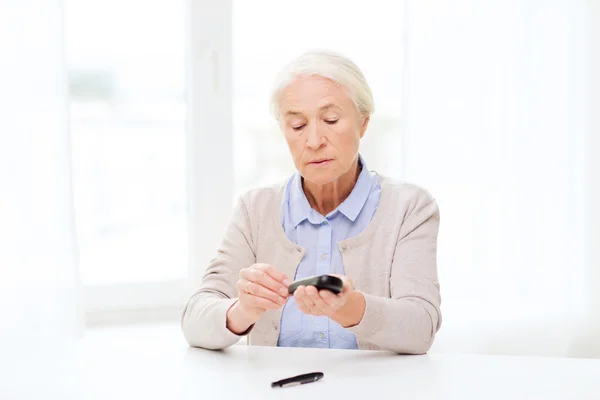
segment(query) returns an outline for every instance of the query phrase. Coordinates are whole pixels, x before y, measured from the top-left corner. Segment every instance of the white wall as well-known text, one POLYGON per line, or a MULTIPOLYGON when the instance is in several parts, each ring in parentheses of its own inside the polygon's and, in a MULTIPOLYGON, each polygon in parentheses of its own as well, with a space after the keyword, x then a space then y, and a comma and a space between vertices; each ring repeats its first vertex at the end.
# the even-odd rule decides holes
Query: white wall
MULTIPOLYGON (((441 211, 440 241, 438 258, 444 320, 433 350, 559 356, 593 356, 600 336, 591 335, 591 327, 599 318, 600 284, 596 244, 599 231, 598 214, 586 214, 585 204, 600 204, 597 191, 590 191, 590 183, 598 186, 599 174, 591 175, 591 147, 597 148, 598 115, 598 89, 593 90, 592 131, 588 114, 590 81, 588 72, 600 71, 596 57, 590 66, 589 50, 599 51, 597 11, 592 17, 585 0, 417 0, 408 2, 406 108, 406 179, 425 186, 438 198, 441 211), (596 30, 591 43, 588 25, 596 30)), ((590 8, 598 9, 597 0, 588 0, 590 8)), ((592 85, 598 86, 597 75, 592 85)))
MULTIPOLYGON (((588 179, 589 191, 588 210, 589 214, 588 225, 588 263, 590 270, 589 279, 600 282, 600 2, 596 0, 588 0, 590 69, 590 78, 589 95, 590 99, 589 110, 589 124, 587 151, 588 161, 588 179)), ((590 304, 594 313, 600 316, 600 296, 590 297, 590 304)), ((600 321, 591 333, 590 338, 600 338, 600 321)), ((600 357, 600 343, 596 339, 594 350, 595 356, 600 357)), ((591 345, 595 342, 590 339, 591 345)))
MULTIPOLYGON (((587 282, 600 282, 600 138, 600 3, 596 0, 587 0, 585 11, 587 16, 585 42, 587 57, 585 77, 588 83, 586 90, 588 105, 586 112, 586 151, 585 156, 586 164, 586 201, 585 205, 586 221, 586 257, 587 273, 585 277, 587 282)), ((600 358, 600 318, 596 318, 581 326, 579 334, 572 344, 572 355, 579 357, 593 357, 600 358)), ((594 293, 589 293, 584 312, 594 315, 600 316, 600 296, 594 293)))

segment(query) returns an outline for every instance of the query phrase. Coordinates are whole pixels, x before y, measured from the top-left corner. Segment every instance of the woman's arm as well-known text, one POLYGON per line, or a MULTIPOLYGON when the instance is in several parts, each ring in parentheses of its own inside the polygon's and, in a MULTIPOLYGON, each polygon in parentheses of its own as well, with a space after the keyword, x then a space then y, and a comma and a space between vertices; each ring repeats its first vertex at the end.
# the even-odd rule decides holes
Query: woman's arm
MULTIPOLYGON (((428 351, 441 324, 441 314, 440 307, 441 299, 437 271, 437 241, 440 217, 437 202, 427 195, 422 194, 416 198, 414 205, 402 225, 391 270, 390 283, 391 298, 385 298, 364 293, 364 313, 357 325, 347 328, 360 337, 382 348, 405 354, 423 354, 428 351)), ((359 299, 354 304, 354 309, 348 309, 348 318, 360 316, 362 306, 359 299)))
POLYGON ((201 347, 211 349, 221 349, 234 344, 243 336, 232 333, 226 326, 226 316, 229 309, 237 300, 236 282, 237 282, 240 269, 253 265, 256 261, 251 235, 250 221, 247 208, 241 197, 234 208, 233 214, 221 243, 217 251, 217 255, 211 262, 206 271, 200 288, 188 301, 184 309, 181 320, 181 325, 185 338, 190 346, 201 347))

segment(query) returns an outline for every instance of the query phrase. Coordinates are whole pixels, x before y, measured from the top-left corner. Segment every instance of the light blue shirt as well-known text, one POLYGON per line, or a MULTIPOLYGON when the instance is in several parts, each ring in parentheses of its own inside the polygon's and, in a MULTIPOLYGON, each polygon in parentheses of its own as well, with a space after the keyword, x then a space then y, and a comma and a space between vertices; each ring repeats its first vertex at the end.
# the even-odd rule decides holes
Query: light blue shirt
MULTIPOLYGON (((290 241, 306 249, 305 255, 297 268, 294 280, 305 278, 310 276, 333 273, 344 275, 344 268, 341 254, 337 246, 338 242, 358 235, 368 226, 379 204, 381 188, 379 180, 376 174, 368 170, 361 156, 358 157, 362 170, 352 191, 345 201, 325 217, 312 209, 303 190, 301 176, 297 173, 287 182, 282 202, 282 224, 285 232, 290 241)), ((290 297, 282 310, 278 347, 307 347, 349 349, 357 349, 357 343, 354 335, 326 316, 317 317, 303 314, 298 308, 294 298, 290 297)))

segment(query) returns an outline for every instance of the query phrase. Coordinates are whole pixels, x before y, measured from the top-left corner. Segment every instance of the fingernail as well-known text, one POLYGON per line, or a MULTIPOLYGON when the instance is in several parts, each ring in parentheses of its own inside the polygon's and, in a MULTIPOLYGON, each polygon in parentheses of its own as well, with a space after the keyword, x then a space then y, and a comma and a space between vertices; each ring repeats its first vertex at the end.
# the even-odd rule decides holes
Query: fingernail
POLYGON ((283 281, 283 283, 285 286, 289 286, 290 282, 289 279, 285 278, 283 281))

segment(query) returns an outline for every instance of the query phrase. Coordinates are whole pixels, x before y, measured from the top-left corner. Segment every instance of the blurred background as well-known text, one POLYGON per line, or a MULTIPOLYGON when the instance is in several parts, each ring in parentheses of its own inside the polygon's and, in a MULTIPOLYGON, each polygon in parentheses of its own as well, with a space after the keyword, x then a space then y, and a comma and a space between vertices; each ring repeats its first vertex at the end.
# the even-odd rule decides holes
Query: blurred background
POLYGON ((482 0, 370 1, 368 5, 338 0, 171 1, 107 0, 20 1, 0 0, 0 177, 0 280, 3 335, 16 338, 45 332, 58 338, 85 337, 96 328, 127 329, 159 324, 176 336, 183 303, 194 290, 221 237, 235 198, 246 189, 283 180, 295 171, 283 139, 269 112, 268 98, 275 75, 289 60, 306 50, 331 49, 351 57, 363 71, 373 91, 376 110, 360 149, 371 170, 426 187, 439 201, 441 212, 438 266, 442 291, 443 325, 432 351, 600 357, 600 166, 597 159, 600 152, 600 6, 596 0, 482 0))

